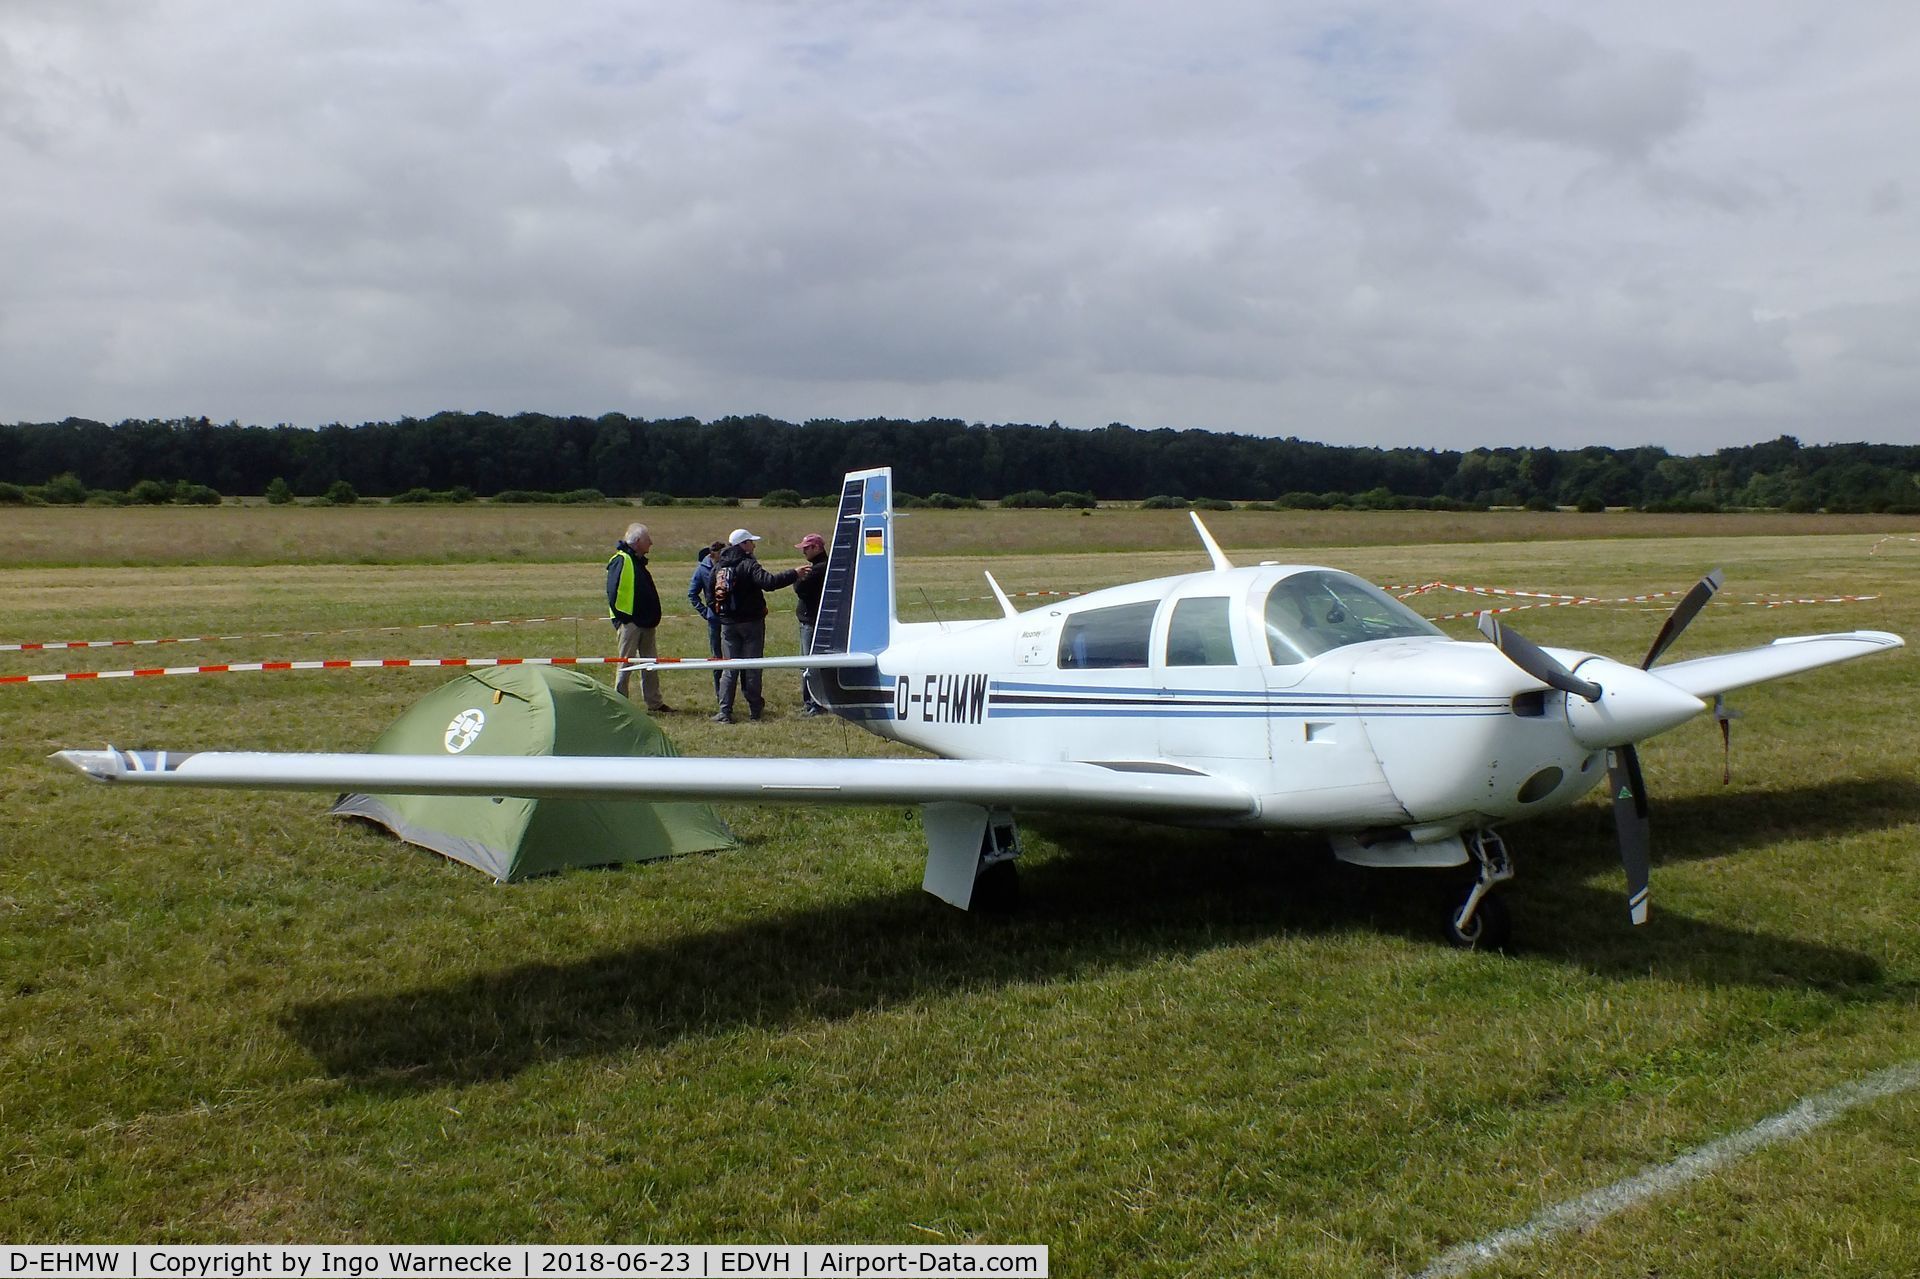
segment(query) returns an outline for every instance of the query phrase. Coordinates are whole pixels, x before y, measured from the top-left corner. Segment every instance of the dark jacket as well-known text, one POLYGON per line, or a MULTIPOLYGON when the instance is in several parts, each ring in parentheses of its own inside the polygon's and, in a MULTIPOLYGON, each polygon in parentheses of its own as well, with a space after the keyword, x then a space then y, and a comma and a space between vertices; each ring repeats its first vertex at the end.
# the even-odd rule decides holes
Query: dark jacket
POLYGON ((620 541, 607 566, 606 591, 610 618, 614 625, 631 624, 646 628, 657 628, 662 618, 662 605, 655 585, 648 570, 646 557, 634 552, 626 542, 620 541), (631 613, 624 612, 618 607, 622 578, 630 555, 634 568, 631 613))
POLYGON ((745 550, 743 544, 726 548, 715 557, 715 572, 729 571, 728 590, 722 598, 716 586, 716 610, 723 623, 755 622, 764 619, 768 612, 764 592, 790 586, 799 578, 796 569, 772 574, 760 564, 755 556, 745 550))
POLYGON ((826 578, 827 558, 823 553, 818 560, 808 560, 812 567, 808 576, 795 582, 793 589, 797 601, 796 610, 797 621, 802 625, 813 626, 817 620, 820 601, 826 578))

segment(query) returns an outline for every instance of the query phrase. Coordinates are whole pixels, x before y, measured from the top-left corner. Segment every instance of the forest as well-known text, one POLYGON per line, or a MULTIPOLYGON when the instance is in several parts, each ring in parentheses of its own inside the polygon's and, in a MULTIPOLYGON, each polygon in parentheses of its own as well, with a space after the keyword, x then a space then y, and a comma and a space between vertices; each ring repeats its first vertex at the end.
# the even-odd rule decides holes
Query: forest
POLYGON ((0 501, 193 500, 272 494, 283 500, 347 493, 366 498, 432 495, 587 494, 612 496, 754 498, 785 489, 812 498, 835 492, 845 471, 891 464, 900 491, 967 501, 1019 503, 1022 493, 1090 494, 1102 501, 1161 499, 1275 503, 1284 506, 1433 507, 1561 506, 1679 511, 1742 509, 1920 514, 1920 446, 1861 443, 1804 445, 1791 436, 1691 457, 1656 447, 1389 449, 1196 430, 1140 430, 1117 422, 1094 430, 1025 424, 983 425, 948 419, 787 422, 765 416, 651 420, 610 413, 597 417, 445 412, 426 417, 309 428, 215 423, 205 418, 0 424, 0 501))

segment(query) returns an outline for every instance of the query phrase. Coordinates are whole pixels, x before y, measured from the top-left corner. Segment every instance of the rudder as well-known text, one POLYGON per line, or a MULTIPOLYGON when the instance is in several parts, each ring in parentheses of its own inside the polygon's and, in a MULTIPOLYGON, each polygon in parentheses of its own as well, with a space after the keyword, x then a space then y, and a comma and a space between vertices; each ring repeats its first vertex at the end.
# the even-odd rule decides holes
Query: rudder
MULTIPOLYGON (((846 474, 809 655, 852 653, 878 654, 890 644, 895 623, 893 557, 891 468, 881 468, 846 474)), ((892 678, 871 670, 813 669, 806 674, 814 700, 846 718, 865 721, 890 719, 893 707, 892 678)))
POLYGON ((856 652, 878 653, 889 645, 894 623, 894 595, 891 475, 890 467, 846 474, 809 655, 856 652))

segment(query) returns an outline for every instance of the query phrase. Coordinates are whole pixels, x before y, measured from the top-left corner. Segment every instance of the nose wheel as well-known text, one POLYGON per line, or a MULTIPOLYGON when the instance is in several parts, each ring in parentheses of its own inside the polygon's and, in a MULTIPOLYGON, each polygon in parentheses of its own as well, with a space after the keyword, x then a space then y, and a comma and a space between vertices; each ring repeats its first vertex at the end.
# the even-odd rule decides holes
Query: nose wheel
POLYGON ((1444 930, 1447 940, 1455 947, 1472 950, 1503 950, 1511 939, 1511 919, 1504 901, 1491 890, 1514 876, 1513 866, 1501 837, 1492 830, 1469 832, 1465 839, 1468 850, 1479 864, 1479 875, 1462 904, 1448 913, 1444 930))

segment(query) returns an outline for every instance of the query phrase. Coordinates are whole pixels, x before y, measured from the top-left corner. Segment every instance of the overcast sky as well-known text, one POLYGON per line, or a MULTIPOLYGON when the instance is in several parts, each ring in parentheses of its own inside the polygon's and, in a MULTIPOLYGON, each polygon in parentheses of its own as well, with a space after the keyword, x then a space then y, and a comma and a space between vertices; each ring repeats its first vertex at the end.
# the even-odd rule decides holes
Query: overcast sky
POLYGON ((556 3, 461 0, 0 0, 0 421, 199 415, 255 423, 355 422, 451 409, 658 416, 901 417, 1215 429, 1365 444, 1661 444, 1679 453, 1768 439, 1920 441, 1920 7, 1909 0, 1501 5, 1082 0, 556 3))

